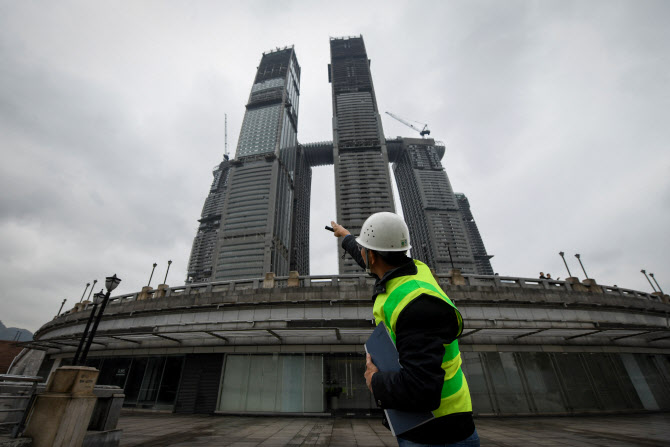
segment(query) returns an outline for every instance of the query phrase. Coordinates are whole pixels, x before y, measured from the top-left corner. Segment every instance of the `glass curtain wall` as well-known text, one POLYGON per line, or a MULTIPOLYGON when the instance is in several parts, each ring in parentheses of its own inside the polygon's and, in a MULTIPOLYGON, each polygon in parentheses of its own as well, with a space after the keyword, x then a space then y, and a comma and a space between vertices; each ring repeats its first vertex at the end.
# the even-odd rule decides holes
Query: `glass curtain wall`
MULTIPOLYGON (((469 385, 475 415, 563 414, 670 410, 670 357, 666 355, 598 353, 494 352, 462 352, 462 367, 469 385)), ((218 411, 233 412, 367 414, 379 412, 364 381, 365 357, 358 353, 278 355, 230 354, 226 356, 219 392, 218 411)), ((184 356, 155 356, 149 357, 90 359, 87 364, 100 369, 98 384, 121 386, 126 396, 124 406, 160 409, 173 409, 182 374, 184 356)))
POLYGON ((565 400, 561 390, 560 383, 552 364, 551 358, 546 353, 532 352, 517 353, 517 356, 521 366, 520 370, 524 373, 533 408, 533 412, 550 414, 553 413, 564 413, 566 410, 565 400))
POLYGON ((227 355, 225 361, 222 385, 220 389, 219 411, 242 412, 282 412, 291 413, 324 412, 324 402, 322 390, 323 358, 319 355, 250 355, 227 355))
POLYGON ((477 414, 493 414, 497 412, 494 408, 491 391, 492 386, 490 384, 479 353, 473 352, 461 352, 462 363, 461 367, 466 378, 470 392, 473 407, 473 411, 477 414))
POLYGON ((619 412, 670 409, 670 361, 668 356, 641 354, 511 352, 462 352, 462 367, 468 381, 475 414, 549 414, 619 412))
POLYGON ((218 411, 235 412, 324 413, 369 413, 376 410, 376 406, 368 389, 363 375, 365 367, 364 355, 349 353, 350 354, 310 355, 227 355, 225 362, 218 411))
POLYGON ((482 358, 488 370, 489 380, 495 393, 494 395, 499 413, 515 413, 524 414, 530 412, 528 403, 527 394, 524 388, 514 354, 510 352, 488 352, 482 354, 482 358))
MULTIPOLYGON (((475 414, 519 415, 530 414, 560 414, 629 411, 670 407, 670 362, 666 356, 634 354, 516 352, 462 352, 463 369, 469 384, 475 414)), ((364 358, 360 353, 317 355, 229 355, 226 361, 219 405, 219 410, 237 412, 316 412, 369 414, 378 411, 364 380, 364 358)))

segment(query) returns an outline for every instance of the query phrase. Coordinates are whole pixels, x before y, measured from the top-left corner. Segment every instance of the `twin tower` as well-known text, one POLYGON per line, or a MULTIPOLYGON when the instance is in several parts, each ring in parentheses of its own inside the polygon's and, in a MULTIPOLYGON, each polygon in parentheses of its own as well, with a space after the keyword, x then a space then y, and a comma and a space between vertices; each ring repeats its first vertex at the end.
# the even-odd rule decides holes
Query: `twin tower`
MULTIPOLYGON (((440 160, 444 154, 444 145, 431 139, 415 138, 385 139, 370 70, 370 64, 362 36, 330 39, 331 62, 328 67, 329 81, 332 86, 333 142, 300 144, 297 139, 300 87, 300 69, 293 46, 263 54, 249 97, 234 160, 227 157, 213 170, 214 179, 205 202, 190 257, 187 282, 194 283, 245 278, 262 278, 268 271, 284 277, 293 269, 303 275, 309 274, 309 236, 310 198, 313 166, 334 165, 335 172, 337 221, 357 235, 367 216, 380 211, 396 212, 388 164, 392 163, 405 218, 410 230, 413 257, 424 262, 439 273, 457 267, 464 273, 493 274, 489 259, 464 195, 454 193, 440 160)), ((339 260, 339 274, 360 273, 360 267, 348 257, 339 260)), ((326 223, 332 216, 321 216, 326 223)))

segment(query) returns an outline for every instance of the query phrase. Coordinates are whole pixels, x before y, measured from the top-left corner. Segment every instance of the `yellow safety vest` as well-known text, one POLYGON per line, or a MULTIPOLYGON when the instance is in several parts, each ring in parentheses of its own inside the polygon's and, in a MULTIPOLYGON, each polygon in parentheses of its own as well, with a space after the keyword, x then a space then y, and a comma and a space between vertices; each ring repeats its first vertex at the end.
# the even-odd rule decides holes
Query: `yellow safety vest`
MULTIPOLYGON (((462 316, 456 307, 441 288, 426 265, 420 261, 414 260, 418 274, 393 278, 386 283, 386 291, 376 297, 373 310, 376 323, 384 322, 394 343, 396 342, 396 323, 401 312, 411 301, 423 294, 433 296, 445 301, 455 309, 458 321, 458 332, 457 337, 461 335, 463 328, 462 316)), ((472 412, 472 405, 468 385, 461 368, 461 358, 457 340, 455 340, 449 344, 444 344, 445 352, 441 366, 445 373, 440 406, 432 412, 435 417, 439 417, 455 413, 472 412)))

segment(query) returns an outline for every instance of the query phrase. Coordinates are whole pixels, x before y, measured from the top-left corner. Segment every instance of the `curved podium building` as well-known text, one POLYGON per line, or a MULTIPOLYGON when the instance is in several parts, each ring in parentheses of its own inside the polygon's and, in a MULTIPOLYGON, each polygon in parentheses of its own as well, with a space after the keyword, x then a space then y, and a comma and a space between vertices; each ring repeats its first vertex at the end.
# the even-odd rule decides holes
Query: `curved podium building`
MULTIPOLYGON (((225 281, 115 297, 110 301, 90 352, 88 364, 101 369, 99 383, 124 387, 126 406, 201 413, 368 414, 377 410, 363 379, 365 341, 372 331, 371 279, 362 276, 276 277, 269 275, 264 279, 225 281)), ((476 415, 566 414, 670 410, 670 341, 668 297, 597 285, 590 279, 587 284, 493 276, 439 276, 440 283, 462 312, 467 326, 459 343, 476 415)), ((40 375, 71 360, 89 314, 85 309, 58 317, 38 330, 28 352, 15 363, 14 373, 40 364, 40 375)))

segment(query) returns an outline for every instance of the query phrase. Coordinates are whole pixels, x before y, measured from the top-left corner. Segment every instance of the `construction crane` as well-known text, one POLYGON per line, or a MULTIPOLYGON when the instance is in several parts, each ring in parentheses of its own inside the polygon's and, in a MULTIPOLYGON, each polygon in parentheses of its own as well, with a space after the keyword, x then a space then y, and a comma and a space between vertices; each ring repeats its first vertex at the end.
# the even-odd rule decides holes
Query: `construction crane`
POLYGON ((389 115, 393 118, 413 129, 420 133, 421 137, 425 139, 425 135, 430 135, 430 131, 428 128, 427 124, 419 123, 415 121, 417 123, 421 125, 423 125, 423 129, 419 129, 409 122, 387 111, 385 113, 389 115))

